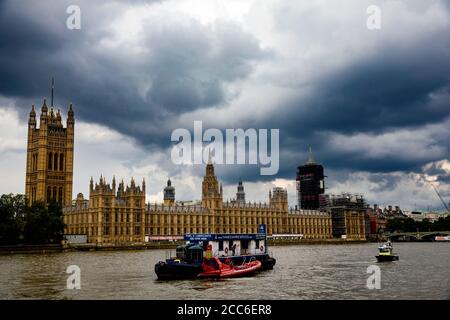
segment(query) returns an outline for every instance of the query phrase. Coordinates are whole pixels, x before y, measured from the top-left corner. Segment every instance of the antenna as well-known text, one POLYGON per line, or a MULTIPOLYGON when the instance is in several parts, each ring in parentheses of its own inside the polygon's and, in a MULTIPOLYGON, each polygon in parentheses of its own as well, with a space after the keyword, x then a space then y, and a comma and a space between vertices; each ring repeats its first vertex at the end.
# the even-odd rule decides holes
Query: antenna
POLYGON ((51 95, 51 105, 53 108, 54 93, 54 78, 52 75, 52 80, 51 95))

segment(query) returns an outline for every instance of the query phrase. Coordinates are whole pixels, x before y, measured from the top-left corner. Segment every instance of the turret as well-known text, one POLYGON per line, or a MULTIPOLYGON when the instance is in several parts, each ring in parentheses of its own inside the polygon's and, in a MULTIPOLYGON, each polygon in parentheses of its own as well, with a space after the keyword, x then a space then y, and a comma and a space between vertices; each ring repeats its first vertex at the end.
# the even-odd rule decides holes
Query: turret
POLYGON ((48 108, 46 102, 46 98, 44 98, 44 100, 43 104, 41 108, 40 123, 40 128, 47 124, 48 120, 48 108))
POLYGON ((236 196, 236 202, 244 204, 245 202, 245 194, 243 184, 241 179, 238 184, 236 196))
POLYGON ((202 202, 203 206, 212 209, 219 208, 222 206, 223 198, 223 187, 220 186, 217 178, 214 173, 214 166, 211 159, 211 153, 209 153, 209 158, 208 163, 206 167, 206 172, 202 184, 202 202))
POLYGON ((29 114, 29 121, 28 123, 30 128, 36 128, 36 113, 34 108, 34 104, 33 103, 31 110, 29 114))
POLYGON ((73 107, 72 103, 70 103, 69 108, 67 120, 67 128, 73 128, 75 120, 74 119, 74 114, 73 107))
POLYGON ((164 204, 167 205, 173 205, 175 202, 175 189, 171 184, 171 182, 170 177, 167 182, 167 186, 164 189, 164 204))
POLYGON ((58 126, 58 127, 62 127, 62 119, 60 111, 60 110, 59 108, 56 114, 56 122, 58 126))

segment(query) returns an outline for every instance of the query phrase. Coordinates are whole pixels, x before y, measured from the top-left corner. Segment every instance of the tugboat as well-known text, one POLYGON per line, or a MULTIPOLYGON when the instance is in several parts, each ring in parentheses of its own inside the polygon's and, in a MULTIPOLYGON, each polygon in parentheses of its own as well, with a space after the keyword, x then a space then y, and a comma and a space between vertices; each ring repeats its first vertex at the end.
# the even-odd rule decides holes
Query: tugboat
POLYGON ((203 271, 197 276, 200 278, 227 278, 247 276, 252 275, 261 268, 261 262, 257 260, 251 261, 235 267, 232 263, 223 263, 216 257, 214 257, 210 259, 205 259, 202 265, 203 271))
POLYGON ((378 247, 379 251, 379 253, 376 257, 378 261, 378 262, 382 262, 395 261, 399 260, 399 256, 393 253, 393 247, 392 242, 388 241, 378 247))
MULTIPOLYGON (((185 234, 184 237, 186 244, 177 248, 177 256, 166 260, 158 262, 155 266, 155 272, 159 279, 196 279, 200 274, 210 270, 206 270, 204 258, 211 261, 212 257, 217 265, 224 264, 241 267, 232 267, 233 274, 237 276, 246 272, 273 269, 277 259, 270 256, 268 250, 266 242, 266 225, 259 225, 259 233, 255 234, 185 234), (250 269, 250 267, 255 267, 259 265, 257 269, 250 269)), ((223 276, 229 272, 222 272, 223 276)))

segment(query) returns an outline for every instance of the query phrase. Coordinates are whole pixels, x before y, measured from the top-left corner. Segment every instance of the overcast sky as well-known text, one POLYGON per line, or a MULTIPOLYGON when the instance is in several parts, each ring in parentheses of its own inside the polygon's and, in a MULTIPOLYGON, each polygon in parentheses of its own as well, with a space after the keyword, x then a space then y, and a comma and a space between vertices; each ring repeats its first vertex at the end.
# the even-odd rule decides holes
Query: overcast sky
POLYGON ((364 195, 370 203, 399 205, 406 209, 443 208, 432 187, 420 178, 423 174, 438 187, 446 201, 450 201, 450 1, 439 0, 377 1, 354 0, 338 1, 225 0, 133 1, 22 1, 0 0, 0 193, 24 193, 27 123, 28 112, 34 103, 39 111, 44 97, 50 97, 50 78, 55 77, 55 105, 66 117, 68 104, 73 101, 76 119, 74 192, 87 194, 90 176, 124 179, 128 183, 133 175, 137 180, 146 179, 148 200, 162 201, 162 188, 170 176, 179 200, 200 199, 204 165, 174 165, 170 159, 172 131, 177 128, 193 129, 193 120, 201 120, 205 128, 280 129, 280 170, 276 176, 260 176, 258 166, 233 165, 217 166, 216 173, 223 183, 226 198, 234 197, 238 179, 243 178, 248 201, 266 201, 269 189, 275 186, 287 187, 291 205, 295 204, 295 169, 306 161, 308 147, 313 149, 315 159, 325 166, 327 193, 353 192, 364 195), (67 6, 77 4, 81 10, 81 30, 71 30, 66 27, 67 6), (369 30, 366 25, 368 7, 374 4, 381 8, 381 30, 369 30))

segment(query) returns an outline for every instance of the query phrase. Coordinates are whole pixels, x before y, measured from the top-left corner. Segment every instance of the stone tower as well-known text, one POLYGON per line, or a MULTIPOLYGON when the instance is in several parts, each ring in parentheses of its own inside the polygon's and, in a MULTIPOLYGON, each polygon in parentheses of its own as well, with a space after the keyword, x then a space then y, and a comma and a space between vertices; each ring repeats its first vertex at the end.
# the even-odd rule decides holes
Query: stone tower
POLYGON ((167 186, 164 189, 164 204, 167 205, 173 205, 175 202, 175 188, 171 185, 171 181, 170 178, 167 182, 167 186))
POLYGON ((239 203, 245 204, 245 193, 242 181, 241 179, 238 184, 236 196, 236 202, 239 203))
POLYGON ((222 207, 223 201, 223 189, 221 183, 220 186, 214 171, 214 166, 211 160, 211 155, 209 155, 209 159, 206 168, 206 173, 203 180, 202 185, 202 203, 203 207, 206 207, 212 209, 217 209, 222 207))
POLYGON ((278 187, 274 187, 272 192, 269 191, 269 202, 270 206, 274 206, 276 209, 285 212, 289 211, 288 210, 288 201, 287 190, 283 188, 278 187))
POLYGON ((42 201, 47 204, 53 201, 60 203, 63 207, 71 205, 72 199, 73 171, 74 133, 74 114, 71 103, 70 105, 65 129, 62 122, 60 111, 55 112, 53 109, 53 100, 49 111, 45 98, 40 113, 39 129, 37 128, 36 113, 33 105, 29 115, 28 128, 27 156, 26 171, 26 181, 25 192, 28 205, 36 201, 42 201))

